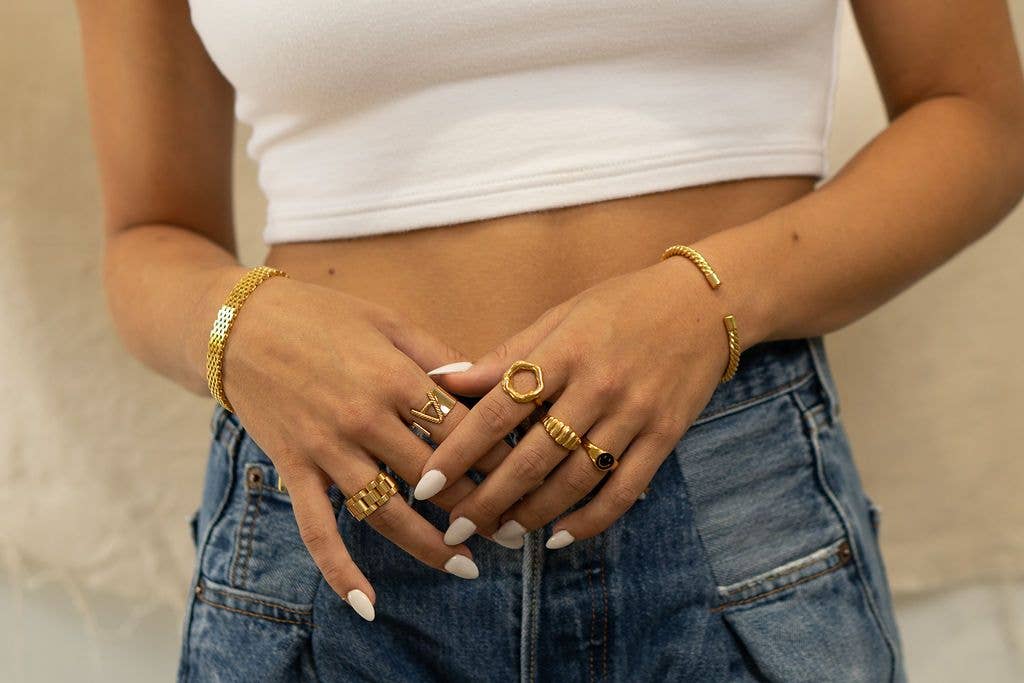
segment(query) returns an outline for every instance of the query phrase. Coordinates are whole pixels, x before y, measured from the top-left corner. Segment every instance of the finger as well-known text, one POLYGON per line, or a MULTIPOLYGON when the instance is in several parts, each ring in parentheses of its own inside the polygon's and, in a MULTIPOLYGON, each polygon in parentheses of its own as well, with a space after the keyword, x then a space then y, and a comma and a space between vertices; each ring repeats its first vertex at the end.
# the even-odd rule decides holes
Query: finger
MULTIPOLYGON (((541 528, 588 495, 615 468, 600 469, 588 453, 584 444, 562 461, 538 488, 526 495, 503 515, 503 520, 514 520, 527 530, 541 528)), ((605 418, 596 423, 584 436, 585 441, 607 453, 609 462, 615 462, 643 426, 641 419, 605 418)))
MULTIPOLYGON (((396 474, 407 482, 416 482, 422 471, 422 467, 433 451, 433 447, 409 429, 408 425, 395 416, 386 416, 381 432, 387 434, 387 439, 368 439, 364 445, 369 452, 388 453, 387 463, 396 474)), ((450 510, 464 497, 477 487, 475 482, 467 476, 462 476, 446 487, 431 499, 431 502, 446 510, 450 510)))
POLYGON ((421 370, 426 371, 454 363, 467 361, 468 355, 438 337, 421 326, 387 309, 382 314, 378 327, 404 355, 413 360, 421 370))
POLYGON ((330 484, 326 474, 319 470, 316 475, 289 479, 289 490, 293 511, 301 538, 328 585, 363 618, 369 621, 374 620, 376 596, 371 584, 352 559, 340 536, 334 509, 326 491, 330 484))
POLYGON ((557 522, 546 544, 547 548, 561 548, 574 541, 595 536, 606 530, 632 506, 650 482, 668 453, 674 448, 676 441, 669 442, 661 435, 641 435, 635 439, 622 456, 619 465, 604 482, 591 501, 557 522))
MULTIPOLYGON (((552 470, 580 445, 580 435, 586 432, 604 410, 599 397, 581 382, 571 382, 549 411, 549 416, 561 422, 567 438, 560 444, 546 430, 543 424, 534 425, 501 464, 472 492, 455 506, 450 514, 454 526, 462 519, 472 520, 477 531, 508 547, 521 547, 525 533, 531 530, 519 520, 510 518, 499 526, 502 515, 520 499, 547 477, 552 470)), ((445 534, 448 542, 465 540, 460 534, 445 534)), ((460 522, 468 529, 468 522, 460 522)))
MULTIPOLYGON (((409 360, 409 373, 398 373, 403 379, 396 381, 390 392, 394 411, 406 426, 406 430, 430 441, 422 444, 428 448, 416 448, 417 454, 415 472, 409 474, 406 481, 419 482, 423 467, 433 450, 428 446, 442 443, 447 437, 469 413, 469 409, 427 376, 409 360)), ((487 462, 475 464, 474 468, 486 474, 509 453, 511 447, 507 441, 499 440, 486 454, 487 462)), ((437 491, 446 486, 447 481, 438 474, 424 485, 424 490, 430 487, 437 491)), ((379 445, 369 450, 374 452, 393 453, 379 445)), ((403 478, 407 477, 406 473, 400 473, 403 478)))
MULTIPOLYGON (((401 496, 393 495, 363 519, 394 544, 428 566, 454 574, 463 578, 476 578, 479 574, 469 549, 464 545, 454 548, 446 544, 440 531, 409 506, 401 496)), ((342 457, 329 457, 324 459, 323 468, 348 498, 367 486, 378 476, 380 469, 378 462, 360 448, 353 447, 342 457)))
MULTIPOLYGON (((506 394, 499 385, 494 387, 476 403, 455 429, 441 442, 423 467, 423 476, 417 486, 415 493, 417 499, 429 499, 438 489, 434 488, 439 481, 450 481, 460 476, 537 408, 534 402, 518 403, 506 394)), ((560 388, 565 380, 568 364, 553 353, 538 353, 533 360, 541 368, 543 381, 538 399, 543 400, 560 388)), ((534 379, 528 370, 522 370, 512 377, 512 386, 523 393, 535 388, 534 379)))
POLYGON ((472 366, 461 372, 436 376, 439 383, 449 390, 465 396, 482 396, 500 381, 504 372, 515 360, 525 357, 528 352, 538 346, 551 332, 564 316, 566 306, 559 306, 548 310, 533 323, 473 362, 472 366))

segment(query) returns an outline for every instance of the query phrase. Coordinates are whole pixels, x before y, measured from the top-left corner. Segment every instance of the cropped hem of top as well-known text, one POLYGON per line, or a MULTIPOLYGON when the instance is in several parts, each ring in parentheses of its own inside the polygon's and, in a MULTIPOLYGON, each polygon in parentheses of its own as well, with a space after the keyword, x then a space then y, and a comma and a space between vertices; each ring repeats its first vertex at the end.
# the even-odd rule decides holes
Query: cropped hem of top
POLYGON ((406 193, 389 193, 360 203, 351 201, 303 203, 299 202, 278 202, 271 205, 263 235, 265 244, 332 239, 342 236, 349 238, 406 231, 631 196, 741 178, 776 176, 824 176, 827 171, 827 157, 817 148, 780 148, 725 150, 704 154, 655 155, 587 167, 575 167, 507 178, 406 193))
POLYGON ((192 21, 214 63, 235 87, 237 119, 253 127, 246 150, 258 163, 260 185, 269 203, 263 237, 265 244, 358 237, 433 227, 752 177, 785 176, 824 177, 828 172, 826 149, 833 113, 841 13, 839 0, 693 0, 684 4, 669 0, 581 0, 553 3, 482 3, 466 0, 427 5, 410 0, 339 5, 329 0, 281 4, 270 0, 190 0, 192 21))

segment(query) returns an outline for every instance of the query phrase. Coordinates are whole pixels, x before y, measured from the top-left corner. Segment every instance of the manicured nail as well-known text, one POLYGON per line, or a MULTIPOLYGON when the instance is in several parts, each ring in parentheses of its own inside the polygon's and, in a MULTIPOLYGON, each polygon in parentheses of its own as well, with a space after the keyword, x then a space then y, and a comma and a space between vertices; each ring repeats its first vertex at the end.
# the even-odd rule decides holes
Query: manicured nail
POLYGON ((430 376, 463 372, 469 370, 473 365, 473 363, 469 361, 462 361, 446 364, 428 372, 427 375, 430 376))
POLYGON ((476 524, 464 516, 460 516, 449 526, 444 535, 444 540, 447 545, 457 545, 463 542, 471 536, 476 531, 476 524))
POLYGON ((562 548, 570 544, 575 540, 571 533, 563 529, 552 535, 545 544, 548 549, 557 549, 562 548))
POLYGON ((461 554, 455 554, 444 565, 445 570, 452 574, 465 579, 476 579, 479 575, 479 571, 477 565, 469 558, 461 554))
POLYGON ((423 500, 428 499, 436 494, 445 486, 446 480, 446 476, 439 470, 434 469, 427 472, 418 482, 414 491, 414 497, 418 500, 423 500))
POLYGON ((375 613, 374 607, 364 592, 358 589, 353 589, 347 593, 347 601, 354 610, 363 618, 368 621, 374 621, 375 613))
POLYGON ((492 536, 490 539, 503 546, 512 549, 521 549, 524 545, 524 537, 518 537, 513 540, 500 539, 492 536))
POLYGON ((510 544, 523 541, 523 537, 527 532, 526 528, 514 520, 507 520, 492 536, 492 538, 506 547, 514 547, 510 544))

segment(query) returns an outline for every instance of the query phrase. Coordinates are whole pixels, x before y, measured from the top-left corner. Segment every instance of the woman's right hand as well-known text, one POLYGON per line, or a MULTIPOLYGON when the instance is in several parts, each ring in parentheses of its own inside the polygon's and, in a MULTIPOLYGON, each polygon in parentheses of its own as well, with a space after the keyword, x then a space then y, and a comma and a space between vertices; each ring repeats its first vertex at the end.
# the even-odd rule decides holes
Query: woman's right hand
MULTIPOLYGON (((406 481, 416 483, 433 447, 409 430, 410 409, 423 409, 428 391, 436 386, 425 371, 462 359, 457 351, 423 329, 386 308, 322 286, 274 276, 261 284, 245 303, 232 327, 223 362, 224 391, 248 433, 272 460, 289 491, 300 535, 328 584, 366 619, 373 619, 375 594, 369 581, 352 560, 338 531, 336 515, 326 491, 333 481, 347 498, 365 486, 380 472, 379 459, 406 481)), ((467 545, 447 545, 440 531, 409 506, 401 496, 393 496, 364 520, 418 560, 466 579, 479 575, 467 545)), ((448 511, 476 485, 465 475, 431 500, 448 511)), ((443 439, 469 410, 458 403, 439 424, 428 425, 435 443, 443 439)))

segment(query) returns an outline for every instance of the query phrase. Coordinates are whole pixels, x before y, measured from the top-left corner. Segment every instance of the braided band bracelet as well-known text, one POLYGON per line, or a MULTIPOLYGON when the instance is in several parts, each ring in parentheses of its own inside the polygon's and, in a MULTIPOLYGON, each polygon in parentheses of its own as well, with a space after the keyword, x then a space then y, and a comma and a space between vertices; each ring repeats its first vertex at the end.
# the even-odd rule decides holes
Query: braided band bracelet
MULTIPOLYGON (((682 256, 693 262, 702 273, 712 289, 716 289, 721 285, 721 281, 711 266, 699 252, 685 245, 673 245, 664 251, 661 257, 662 261, 672 256, 682 256)), ((724 316, 723 321, 727 333, 729 349, 729 358, 727 367, 720 381, 722 383, 729 381, 734 377, 738 368, 740 353, 740 347, 736 320, 732 314, 724 316)))
POLYGON ((218 313, 210 332, 206 365, 206 374, 210 393, 225 409, 233 413, 233 409, 224 392, 222 372, 225 347, 234 320, 245 301, 261 283, 274 276, 288 277, 285 272, 268 266, 257 266, 249 271, 236 282, 218 313))

